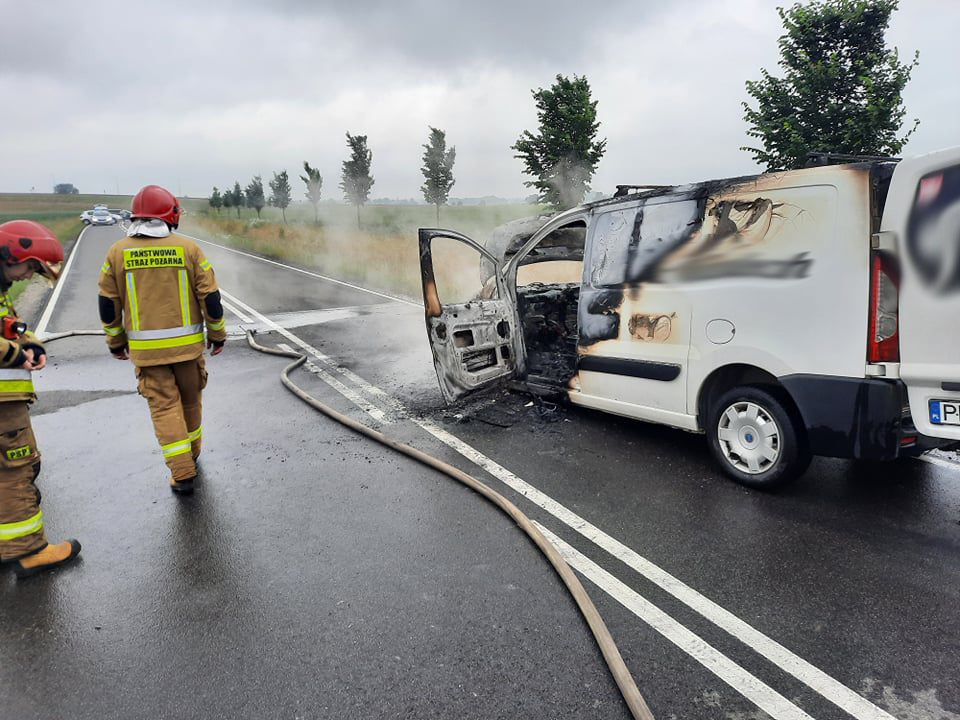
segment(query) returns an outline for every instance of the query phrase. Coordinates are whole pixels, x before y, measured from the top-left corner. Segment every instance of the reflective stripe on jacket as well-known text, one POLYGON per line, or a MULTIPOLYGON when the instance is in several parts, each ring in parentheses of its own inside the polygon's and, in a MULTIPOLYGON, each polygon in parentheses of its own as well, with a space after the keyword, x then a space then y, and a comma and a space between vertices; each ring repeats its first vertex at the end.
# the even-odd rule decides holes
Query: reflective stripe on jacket
MULTIPOLYGON (((35 391, 32 381, 32 374, 29 370, 19 369, 17 365, 22 364, 25 358, 22 353, 24 343, 42 348, 42 344, 30 333, 26 333, 18 340, 8 340, 0 335, 0 402, 26 401, 31 402, 36 399, 35 391)), ((0 295, 0 317, 11 316, 16 318, 16 313, 7 290, 1 290, 0 295)))
POLYGON ((188 238, 172 233, 165 237, 132 236, 118 241, 109 249, 100 275, 99 290, 101 297, 114 301, 114 317, 110 320, 108 300, 106 319, 103 323, 108 345, 114 351, 128 345, 132 362, 139 366, 166 364, 194 359, 203 353, 205 321, 209 340, 225 340, 224 316, 210 317, 204 300, 206 296, 218 290, 214 271, 198 246, 188 238))
POLYGON ((21 394, 25 393, 34 394, 34 388, 32 382, 32 376, 30 370, 14 369, 0 369, 0 393, 10 393, 21 394))

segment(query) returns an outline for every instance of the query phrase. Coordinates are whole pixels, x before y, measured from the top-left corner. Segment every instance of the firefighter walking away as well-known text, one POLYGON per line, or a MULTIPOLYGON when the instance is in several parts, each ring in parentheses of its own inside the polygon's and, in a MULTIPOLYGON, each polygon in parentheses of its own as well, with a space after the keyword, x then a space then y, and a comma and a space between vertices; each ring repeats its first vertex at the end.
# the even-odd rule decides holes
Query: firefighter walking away
POLYGON ((41 463, 28 411, 29 406, 36 398, 30 373, 46 366, 45 348, 16 316, 8 291, 13 282, 27 279, 37 272, 51 282, 56 282, 63 259, 63 251, 55 235, 46 227, 33 221, 15 220, 0 224, 0 320, 3 326, 0 341, 0 561, 13 563, 18 580, 61 566, 76 558, 81 548, 79 541, 72 540, 50 545, 45 538, 43 513, 40 508, 41 493, 36 485, 41 463))
POLYGON ((198 246, 191 239, 172 232, 177 229, 182 209, 174 196, 163 187, 149 184, 134 197, 128 236, 110 246, 99 279, 99 311, 109 350, 116 359, 132 361, 138 381, 138 392, 146 399, 158 441, 169 472, 171 491, 184 496, 193 493, 197 473, 196 460, 200 453, 202 437, 202 391, 208 379, 203 356, 206 329, 206 344, 214 356, 222 351, 226 338, 224 316, 214 271, 198 246))

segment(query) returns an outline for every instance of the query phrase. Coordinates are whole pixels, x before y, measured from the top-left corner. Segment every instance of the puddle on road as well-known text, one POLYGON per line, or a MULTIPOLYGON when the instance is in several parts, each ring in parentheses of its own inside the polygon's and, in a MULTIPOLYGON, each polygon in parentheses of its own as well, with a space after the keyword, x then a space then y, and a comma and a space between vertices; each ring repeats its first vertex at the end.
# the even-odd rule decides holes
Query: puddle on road
POLYGON ((883 685, 878 681, 868 678, 863 683, 861 693, 876 704, 882 707, 895 717, 913 720, 960 720, 960 715, 944 708, 939 700, 936 688, 917 691, 905 691, 902 696, 892 687, 883 685))
POLYGON ((31 406, 30 414, 34 416, 52 413, 64 408, 76 406, 104 399, 127 395, 137 395, 136 389, 127 391, 112 390, 94 391, 70 390, 42 391, 37 393, 38 399, 36 403, 31 406))

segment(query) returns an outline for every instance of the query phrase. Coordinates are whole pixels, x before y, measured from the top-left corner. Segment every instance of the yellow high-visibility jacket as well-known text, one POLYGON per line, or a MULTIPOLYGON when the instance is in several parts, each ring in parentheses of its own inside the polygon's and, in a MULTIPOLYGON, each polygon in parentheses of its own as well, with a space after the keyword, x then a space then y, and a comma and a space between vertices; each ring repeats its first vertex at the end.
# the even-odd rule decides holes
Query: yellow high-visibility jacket
MULTIPOLYGON (((6 339, 0 335, 0 402, 24 401, 31 402, 36 400, 31 371, 18 368, 27 359, 22 349, 29 347, 43 351, 43 346, 32 333, 27 332, 18 341, 6 339)), ((2 290, 0 294, 0 318, 8 316, 17 317, 7 290, 2 290)))
POLYGON ((101 319, 110 351, 117 351, 128 345, 131 361, 139 367, 187 361, 202 355, 204 347, 204 322, 208 340, 220 342, 226 339, 224 318, 214 271, 198 246, 188 238, 172 233, 165 237, 132 236, 117 241, 108 250, 99 281, 101 319), (113 313, 103 304, 113 302, 113 313), (208 296, 217 300, 208 303, 208 296))

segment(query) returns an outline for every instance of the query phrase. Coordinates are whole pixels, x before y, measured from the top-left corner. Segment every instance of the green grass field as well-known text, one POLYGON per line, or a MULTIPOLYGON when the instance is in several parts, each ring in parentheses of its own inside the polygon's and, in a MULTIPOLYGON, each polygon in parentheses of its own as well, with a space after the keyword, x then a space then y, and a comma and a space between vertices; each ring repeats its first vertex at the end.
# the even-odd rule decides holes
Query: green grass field
MULTIPOLYGON (((254 210, 242 207, 239 218, 235 208, 214 210, 205 199, 184 198, 181 231, 191 235, 313 269, 328 276, 419 301, 421 295, 417 228, 438 226, 434 206, 370 205, 361 207, 359 228, 356 207, 326 202, 319 205, 319 221, 315 221, 313 205, 301 201, 286 209, 286 224, 278 208, 264 207, 259 220, 254 210)), ((0 222, 22 217, 49 225, 68 249, 83 227, 78 215, 98 203, 114 208, 130 208, 132 196, 93 195, 0 194, 0 222)), ((511 220, 545 212, 544 207, 518 204, 489 206, 472 205, 442 206, 439 226, 456 230, 483 243, 495 227, 511 220)), ((450 287, 460 283, 459 277, 473 281, 477 276, 477 254, 461 245, 443 255, 447 262, 463 266, 445 273, 450 287)))
MULTIPOLYGON (((45 224, 58 238, 67 252, 83 227, 79 217, 81 212, 107 200, 125 203, 124 205, 111 205, 111 207, 129 207, 130 198, 109 196, 34 194, 18 194, 0 193, 0 223, 16 219, 27 219, 45 224)), ((9 294, 14 302, 30 282, 44 282, 36 276, 33 280, 14 283, 9 294)))
MULTIPOLYGON (((313 206, 302 203, 287 209, 287 223, 283 224, 279 209, 265 208, 260 219, 250 209, 242 209, 239 220, 235 209, 215 211, 204 201, 184 201, 185 214, 180 227, 187 233, 314 269, 325 275, 388 293, 419 300, 421 291, 417 229, 437 226, 435 208, 431 206, 403 206, 369 205, 361 208, 358 228, 356 207, 323 203, 319 209, 319 222, 315 222, 313 206)), ((541 213, 542 207, 526 205, 470 206, 441 207, 440 225, 484 242, 494 228, 508 221, 541 213)), ((478 277, 478 254, 460 245, 444 255, 447 262, 461 266, 444 273, 448 289, 466 279, 468 283, 478 277)))

